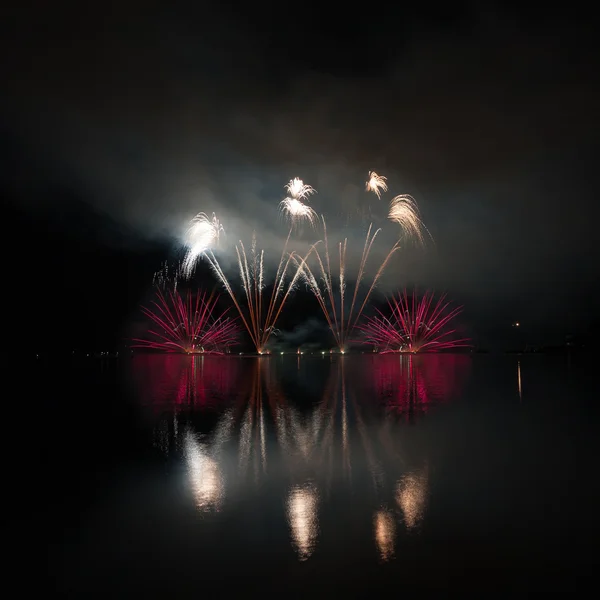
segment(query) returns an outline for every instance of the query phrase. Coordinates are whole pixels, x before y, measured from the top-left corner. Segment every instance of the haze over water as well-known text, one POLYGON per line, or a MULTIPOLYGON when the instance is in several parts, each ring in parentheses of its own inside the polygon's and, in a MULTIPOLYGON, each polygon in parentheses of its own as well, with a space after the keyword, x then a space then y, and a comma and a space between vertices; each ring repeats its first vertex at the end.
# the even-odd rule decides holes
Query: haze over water
POLYGON ((52 437, 45 455, 53 467, 53 492, 45 518, 52 533, 50 559, 58 592, 82 597, 97 594, 107 597, 188 597, 254 593, 261 595, 338 593, 359 598, 375 591, 453 589, 480 591, 573 588, 583 582, 595 560, 592 549, 599 530, 596 456, 598 451, 596 385, 588 363, 567 357, 430 355, 416 357, 367 354, 354 356, 273 356, 265 358, 141 355, 116 360, 75 362, 61 366, 39 364, 37 381, 47 390, 52 437))

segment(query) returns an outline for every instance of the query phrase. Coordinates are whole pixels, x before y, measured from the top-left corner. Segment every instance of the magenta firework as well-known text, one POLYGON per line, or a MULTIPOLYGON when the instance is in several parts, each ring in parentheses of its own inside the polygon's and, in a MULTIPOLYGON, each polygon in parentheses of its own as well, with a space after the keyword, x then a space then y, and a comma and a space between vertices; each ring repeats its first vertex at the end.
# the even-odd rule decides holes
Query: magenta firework
POLYGON ((385 352, 434 352, 469 346, 470 339, 459 338, 452 324, 457 315, 462 311, 462 307, 452 307, 445 295, 441 295, 436 302, 434 292, 426 292, 420 298, 414 290, 410 296, 406 290, 399 293, 388 301, 389 311, 387 315, 379 310, 377 316, 368 318, 358 327, 363 333, 365 342, 385 352))
POLYGON ((236 320, 225 316, 227 311, 220 313, 216 318, 214 314, 218 297, 214 294, 208 294, 199 290, 195 293, 190 292, 166 291, 158 289, 151 308, 142 307, 142 313, 152 321, 145 339, 134 339, 134 347, 146 348, 176 353, 222 353, 237 342, 239 328, 236 320))

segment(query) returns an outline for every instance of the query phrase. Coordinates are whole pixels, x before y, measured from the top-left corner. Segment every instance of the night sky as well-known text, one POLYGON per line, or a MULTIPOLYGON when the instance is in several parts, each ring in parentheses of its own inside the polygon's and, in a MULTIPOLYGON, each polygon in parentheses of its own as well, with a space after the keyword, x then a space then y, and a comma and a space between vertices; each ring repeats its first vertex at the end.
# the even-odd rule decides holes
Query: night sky
MULTIPOLYGON (((370 169, 387 176, 391 193, 414 195, 435 242, 424 250, 408 247, 388 270, 381 293, 409 285, 445 291, 464 307, 463 323, 482 345, 502 344, 516 320, 531 343, 560 343, 568 333, 583 335, 598 330, 599 256, 597 243, 600 67, 595 18, 570 4, 532 9, 500 9, 492 3, 451 4, 441 12, 437 4, 424 4, 422 11, 397 4, 338 4, 337 12, 323 2, 261 6, 256 3, 105 3, 83 9, 81 3, 14 3, 3 18, 0 113, 1 190, 4 208, 6 289, 17 310, 6 322, 18 346, 30 348, 32 338, 51 348, 102 351, 118 347, 162 260, 176 257, 187 220, 199 211, 220 213, 230 243, 258 231, 261 245, 274 257, 287 231, 276 211, 286 182, 297 175, 318 189, 311 204, 357 247, 364 241, 364 222, 347 222, 364 200, 364 182, 370 169)), ((389 237, 394 227, 381 218, 383 202, 372 209, 389 237)))

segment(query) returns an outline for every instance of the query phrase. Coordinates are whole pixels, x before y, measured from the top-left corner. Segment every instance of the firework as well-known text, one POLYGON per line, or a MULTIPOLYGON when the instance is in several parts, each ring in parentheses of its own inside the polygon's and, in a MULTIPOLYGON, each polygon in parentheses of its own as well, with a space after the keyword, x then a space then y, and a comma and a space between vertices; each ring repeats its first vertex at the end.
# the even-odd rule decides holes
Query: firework
POLYGON ((206 213, 201 212, 193 218, 186 234, 186 244, 188 248, 181 266, 182 273, 188 279, 193 272, 199 258, 218 243, 220 235, 224 230, 219 220, 214 213, 211 219, 206 213))
POLYGON ((209 295, 200 291, 195 294, 188 292, 184 295, 176 291, 165 291, 158 288, 151 308, 142 307, 142 311, 153 323, 146 339, 134 339, 134 347, 139 347, 179 353, 220 353, 236 342, 239 328, 235 320, 225 317, 225 312, 213 319, 217 297, 213 294, 209 295))
POLYGON ((317 192, 309 185, 304 184, 302 180, 298 178, 293 178, 286 186, 287 196, 280 203, 280 209, 282 213, 288 220, 292 227, 304 221, 308 221, 310 225, 314 226, 317 220, 317 214, 309 205, 304 202, 311 195, 317 192))
POLYGON ((339 266, 338 285, 334 286, 332 272, 326 224, 323 217, 324 243, 324 256, 322 257, 318 249, 319 242, 313 245, 306 257, 302 261, 298 261, 298 270, 302 275, 304 280, 315 296, 323 312, 340 352, 344 353, 348 342, 370 296, 391 257, 399 248, 399 243, 395 243, 377 270, 365 297, 361 303, 357 300, 359 288, 365 276, 367 262, 371 249, 380 229, 371 234, 372 225, 369 226, 354 288, 348 312, 347 309, 346 284, 346 262, 347 238, 339 244, 339 266), (318 279, 314 274, 307 262, 307 258, 311 253, 315 254, 318 266, 318 279))
POLYGON ((286 254, 287 246, 291 234, 290 230, 277 268, 271 293, 265 292, 264 250, 257 251, 255 234, 253 237, 250 252, 247 253, 244 244, 240 241, 236 248, 240 277, 243 293, 242 297, 238 296, 212 252, 207 253, 207 258, 215 273, 230 296, 249 334, 257 352, 263 354, 270 336, 274 333, 277 320, 285 303, 302 273, 297 268, 295 273, 290 276, 291 267, 295 264, 296 259, 293 253, 286 254))
POLYGON ((421 244, 424 244, 424 231, 430 235, 421 218, 417 204, 413 197, 409 195, 399 195, 391 199, 388 217, 390 221, 394 222, 400 225, 403 236, 414 239, 421 244))
POLYGON ((382 348, 384 352, 431 352, 469 346, 468 338, 454 339, 456 330, 451 328, 451 323, 461 311, 462 307, 451 308, 451 304, 445 300, 444 294, 436 302, 433 292, 426 292, 420 299, 414 291, 410 297, 405 290, 388 301, 390 313, 387 317, 380 310, 378 316, 368 318, 359 328, 364 334, 366 343, 382 348))
POLYGON ((181 265, 177 264, 175 265, 171 265, 165 260, 158 271, 156 271, 153 277, 153 285, 161 289, 165 290, 168 288, 172 288, 176 291, 181 274, 181 265))
POLYGON ((381 197, 381 193, 387 191, 388 187, 386 182, 387 178, 383 176, 379 175, 373 171, 369 171, 369 179, 366 183, 366 189, 367 191, 375 193, 380 200, 381 197))

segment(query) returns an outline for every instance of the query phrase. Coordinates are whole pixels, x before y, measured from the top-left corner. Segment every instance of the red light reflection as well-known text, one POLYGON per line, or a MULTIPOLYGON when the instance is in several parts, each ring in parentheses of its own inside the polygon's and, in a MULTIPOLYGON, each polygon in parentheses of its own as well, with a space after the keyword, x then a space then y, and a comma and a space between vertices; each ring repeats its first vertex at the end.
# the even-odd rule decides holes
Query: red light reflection
POLYGON ((155 406, 168 404, 168 405, 204 407, 223 401, 228 401, 234 396, 239 383, 241 370, 239 361, 228 357, 197 355, 190 356, 149 354, 133 357, 133 375, 139 398, 142 404, 155 406))
POLYGON ((379 355, 370 362, 370 371, 367 378, 367 386, 372 388, 372 392, 391 410, 408 417, 420 413, 425 413, 433 406, 450 400, 460 395, 471 365, 471 358, 465 355, 435 354, 417 356, 416 355, 379 355))

